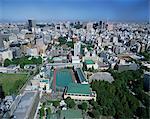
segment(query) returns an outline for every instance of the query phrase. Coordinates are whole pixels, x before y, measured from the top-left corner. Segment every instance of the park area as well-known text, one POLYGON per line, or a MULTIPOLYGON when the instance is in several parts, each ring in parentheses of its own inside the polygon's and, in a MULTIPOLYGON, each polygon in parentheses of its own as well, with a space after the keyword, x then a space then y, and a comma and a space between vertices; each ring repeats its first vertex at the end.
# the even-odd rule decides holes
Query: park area
POLYGON ((25 83, 27 79, 27 74, 6 74, 0 73, 0 84, 2 84, 3 89, 5 93, 5 95, 17 94, 19 90, 25 83))

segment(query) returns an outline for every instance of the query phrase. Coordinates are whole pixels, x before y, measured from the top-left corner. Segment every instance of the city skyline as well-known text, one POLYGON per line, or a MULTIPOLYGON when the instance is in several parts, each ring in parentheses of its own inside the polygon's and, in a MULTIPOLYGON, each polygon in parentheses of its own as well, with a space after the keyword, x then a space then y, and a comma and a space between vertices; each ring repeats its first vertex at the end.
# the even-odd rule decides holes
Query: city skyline
POLYGON ((150 107, 149 103, 150 95, 150 32, 149 9, 149 0, 0 0, 0 119, 56 119, 96 119, 103 118, 122 119, 126 118, 147 119, 149 118, 150 107))
POLYGON ((0 21, 24 21, 28 19, 34 19, 38 21, 46 21, 65 20, 100 20, 121 21, 149 21, 149 14, 150 16, 149 9, 149 0, 48 0, 3 0, 1 1, 0 2, 0 21))

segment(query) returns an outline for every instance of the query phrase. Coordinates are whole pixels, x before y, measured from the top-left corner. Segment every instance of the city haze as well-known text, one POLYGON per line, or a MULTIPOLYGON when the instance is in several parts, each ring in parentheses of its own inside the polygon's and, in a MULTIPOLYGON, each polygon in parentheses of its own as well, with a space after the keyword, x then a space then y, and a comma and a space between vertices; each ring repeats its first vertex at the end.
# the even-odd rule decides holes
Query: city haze
POLYGON ((24 21, 28 19, 33 19, 41 21, 50 21, 69 20, 96 20, 103 19, 101 20, 122 21, 148 21, 149 19, 149 0, 1 0, 0 3, 0 21, 24 21))

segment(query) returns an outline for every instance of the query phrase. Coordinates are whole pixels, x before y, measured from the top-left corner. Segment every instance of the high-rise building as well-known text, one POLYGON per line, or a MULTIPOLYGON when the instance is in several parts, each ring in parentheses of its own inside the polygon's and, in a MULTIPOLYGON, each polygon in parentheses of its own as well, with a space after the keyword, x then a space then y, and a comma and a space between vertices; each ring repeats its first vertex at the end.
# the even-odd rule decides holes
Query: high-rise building
POLYGON ((4 45, 3 40, 1 34, 0 36, 0 49, 4 49, 4 45))
POLYGON ((78 42, 74 44, 74 56, 79 56, 81 52, 81 42, 78 42))
POLYGON ((98 42, 98 46, 101 47, 102 45, 102 38, 100 37, 97 38, 98 42))
POLYGON ((94 23, 91 22, 87 23, 87 31, 91 31, 89 30, 93 29, 93 24, 94 23))
POLYGON ((102 29, 102 26, 103 22, 101 20, 99 23, 99 28, 102 29))
POLYGON ((28 30, 32 32, 33 31, 33 27, 34 29, 36 25, 34 20, 28 20, 28 30))

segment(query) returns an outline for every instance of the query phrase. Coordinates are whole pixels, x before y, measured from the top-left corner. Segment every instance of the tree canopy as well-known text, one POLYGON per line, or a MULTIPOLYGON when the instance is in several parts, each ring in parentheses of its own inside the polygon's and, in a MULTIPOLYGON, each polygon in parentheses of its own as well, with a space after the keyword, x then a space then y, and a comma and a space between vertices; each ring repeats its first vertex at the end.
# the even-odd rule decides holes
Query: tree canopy
POLYGON ((83 102, 83 103, 79 105, 79 108, 85 111, 87 111, 88 106, 86 102, 83 102))
POLYGON ((42 58, 40 56, 36 58, 34 57, 33 56, 30 60, 29 57, 30 56, 24 56, 20 58, 15 58, 11 60, 7 59, 4 61, 4 66, 7 66, 15 64, 16 65, 20 65, 20 66, 22 69, 25 65, 30 64, 34 64, 39 65, 37 64, 42 64, 42 58))
MULTIPOLYGON (((113 76, 115 80, 114 82, 110 83, 103 81, 95 81, 91 83, 91 85, 92 89, 96 91, 97 95, 97 101, 92 101, 89 103, 93 106, 93 110, 92 112, 95 118, 96 118, 96 114, 98 113, 105 116, 113 116, 116 118, 132 118, 136 113, 139 107, 139 99, 145 106, 148 105, 149 107, 149 96, 144 93, 143 92, 143 81, 141 77, 143 75, 143 71, 140 69, 141 70, 133 71, 126 71, 119 73, 120 72, 110 71, 113 76), (135 95, 133 95, 132 91, 133 93, 134 91, 135 95)), ((143 112, 146 116, 146 111, 144 112, 143 110, 143 112)))
POLYGON ((76 107, 75 106, 75 104, 74 100, 69 97, 68 96, 65 100, 65 102, 67 105, 67 107, 72 108, 76 107))
POLYGON ((60 45, 66 44, 67 41, 65 37, 60 36, 58 39, 58 40, 60 43, 60 45))

